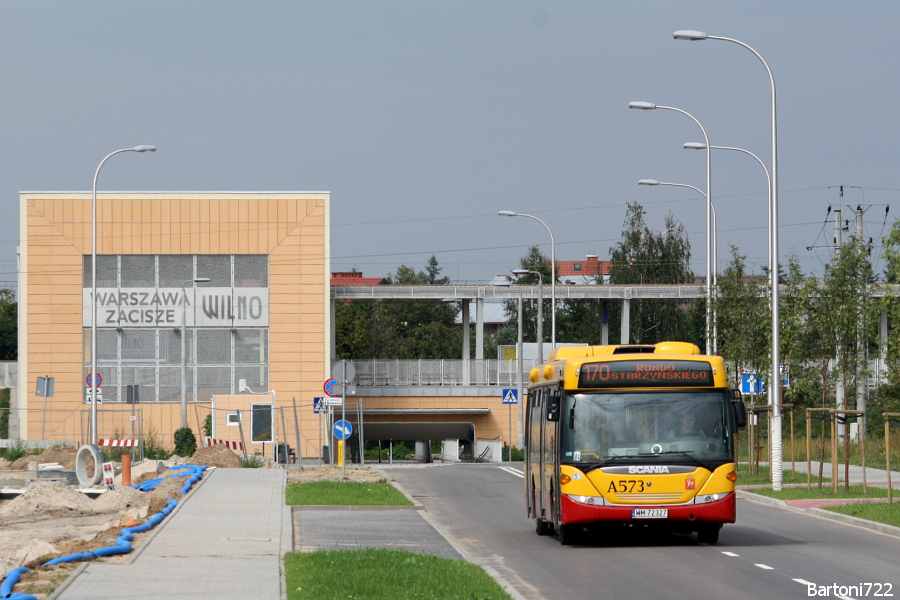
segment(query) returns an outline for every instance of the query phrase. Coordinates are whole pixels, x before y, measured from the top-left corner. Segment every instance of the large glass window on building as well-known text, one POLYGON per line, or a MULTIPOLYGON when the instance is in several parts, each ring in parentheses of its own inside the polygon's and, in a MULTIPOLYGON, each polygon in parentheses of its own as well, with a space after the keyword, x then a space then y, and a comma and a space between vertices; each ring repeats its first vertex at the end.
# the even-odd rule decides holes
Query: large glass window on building
POLYGON ((140 401, 180 402, 183 372, 188 401, 209 401, 214 394, 237 394, 239 380, 244 379, 253 391, 268 391, 268 256, 261 255, 97 255, 96 304, 94 303, 90 255, 85 255, 83 272, 83 365, 85 377, 90 372, 92 319, 95 309, 97 321, 97 369, 102 378, 102 402, 125 402, 127 385, 140 385, 140 401))

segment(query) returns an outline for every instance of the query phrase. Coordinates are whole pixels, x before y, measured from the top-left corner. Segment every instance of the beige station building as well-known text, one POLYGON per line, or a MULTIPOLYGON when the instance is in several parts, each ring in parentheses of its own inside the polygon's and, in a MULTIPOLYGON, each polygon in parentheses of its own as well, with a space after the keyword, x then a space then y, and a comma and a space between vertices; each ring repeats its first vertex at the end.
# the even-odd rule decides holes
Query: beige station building
MULTIPOLYGON (((320 416, 312 411, 313 398, 323 396, 323 381, 331 375, 333 355, 333 305, 330 290, 329 192, 101 192, 97 194, 96 302, 97 360, 100 403, 97 408, 98 439, 137 439, 171 448, 174 431, 181 426, 184 401, 188 423, 202 442, 204 424, 212 425, 211 438, 244 443, 247 451, 275 455, 273 444, 285 442, 304 458, 320 456, 330 437, 320 416)), ((89 442, 91 345, 94 304, 92 274, 92 196, 90 192, 24 192, 20 193, 18 430, 21 439, 89 442), (54 389, 51 397, 35 395, 37 378, 53 377, 54 389)), ((364 421, 372 427, 365 440, 388 434, 385 423, 466 422, 484 439, 503 437, 515 422, 515 413, 504 409, 497 387, 479 395, 392 394, 389 390, 357 390, 365 399, 364 421)))

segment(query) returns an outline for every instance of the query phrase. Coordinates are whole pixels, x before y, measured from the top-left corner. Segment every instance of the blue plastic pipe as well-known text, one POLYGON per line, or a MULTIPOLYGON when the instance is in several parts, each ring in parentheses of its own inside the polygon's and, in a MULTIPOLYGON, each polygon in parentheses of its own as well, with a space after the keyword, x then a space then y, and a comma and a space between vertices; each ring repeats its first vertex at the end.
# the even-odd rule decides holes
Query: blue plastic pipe
MULTIPOLYGON (((169 499, 166 507, 142 524, 134 527, 122 529, 115 545, 98 549, 88 552, 68 555, 51 560, 41 566, 46 567, 66 563, 127 553, 132 549, 133 534, 146 532, 154 527, 173 511, 178 504, 177 500, 169 499)), ((37 600, 36 596, 27 594, 13 593, 12 589, 24 573, 30 571, 25 567, 18 567, 9 573, 0 586, 0 598, 11 600, 37 600)), ((185 473, 172 474, 173 477, 187 477, 188 481, 180 493, 185 494, 191 489, 193 484, 201 478, 208 466, 186 465, 172 466, 168 470, 186 470, 185 473)), ((165 478, 158 478, 131 487, 144 491, 149 491, 156 488, 165 478)))

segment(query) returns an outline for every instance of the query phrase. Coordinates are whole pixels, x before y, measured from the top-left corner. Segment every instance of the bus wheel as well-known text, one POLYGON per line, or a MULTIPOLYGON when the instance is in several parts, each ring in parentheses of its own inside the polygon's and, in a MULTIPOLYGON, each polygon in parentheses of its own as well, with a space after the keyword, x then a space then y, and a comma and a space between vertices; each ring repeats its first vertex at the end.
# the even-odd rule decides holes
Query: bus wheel
POLYGON ((698 542, 706 544, 716 544, 718 541, 720 526, 716 525, 707 525, 697 530, 698 542))
POLYGON ((545 521, 540 517, 536 517, 536 531, 537 535, 541 536, 545 536, 550 533, 551 527, 549 523, 545 521))
POLYGON ((583 526, 576 524, 571 525, 560 525, 558 529, 558 537, 561 545, 571 545, 579 542, 583 533, 583 526))

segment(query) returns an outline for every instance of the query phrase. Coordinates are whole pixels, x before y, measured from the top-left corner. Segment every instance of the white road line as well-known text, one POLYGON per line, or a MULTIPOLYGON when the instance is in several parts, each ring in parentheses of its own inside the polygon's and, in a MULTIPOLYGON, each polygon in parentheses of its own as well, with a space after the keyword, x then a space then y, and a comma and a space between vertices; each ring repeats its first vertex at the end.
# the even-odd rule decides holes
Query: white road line
POLYGON ((499 467, 500 469, 512 474, 518 477, 523 478, 524 478, 524 472, 518 470, 511 467, 499 467))
POLYGON ((755 566, 765 570, 770 570, 775 569, 772 567, 764 564, 758 563, 753 566, 755 566))
POLYGON ((731 552, 723 551, 722 554, 733 557, 737 557, 740 555, 731 552))
POLYGON ((796 578, 792 580, 794 581, 808 586, 810 585, 814 585, 813 583, 802 579, 796 578))

